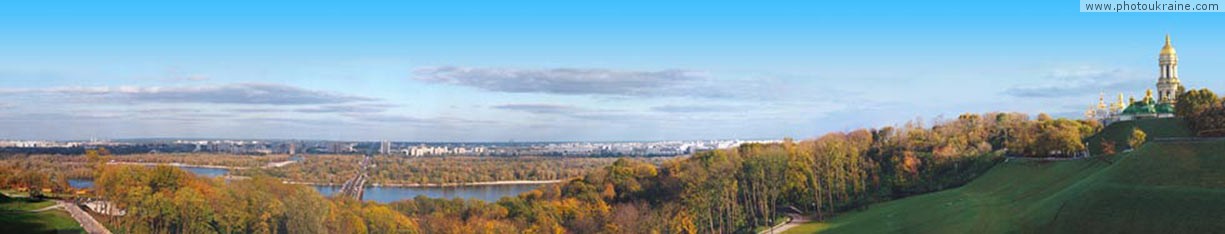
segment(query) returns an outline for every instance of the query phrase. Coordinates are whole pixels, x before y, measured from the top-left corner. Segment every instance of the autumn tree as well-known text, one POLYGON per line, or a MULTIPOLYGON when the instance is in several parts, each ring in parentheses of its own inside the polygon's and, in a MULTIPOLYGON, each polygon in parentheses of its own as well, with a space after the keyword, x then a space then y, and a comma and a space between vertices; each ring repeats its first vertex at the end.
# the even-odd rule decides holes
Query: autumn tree
MULTIPOLYGON (((372 181, 433 183, 514 178, 552 178, 565 180, 491 203, 477 200, 417 198, 383 204, 344 197, 325 198, 308 186, 282 183, 283 179, 316 176, 325 181, 340 180, 356 171, 351 168, 353 157, 319 156, 290 167, 247 171, 252 179, 231 181, 196 177, 177 168, 105 165, 101 152, 90 153, 88 165, 98 165, 95 187, 99 196, 129 213, 105 221, 119 233, 639 233, 744 233, 774 223, 781 210, 798 210, 823 216, 861 208, 874 203, 963 185, 1000 161, 1004 153, 1028 156, 1069 155, 1084 151, 1082 139, 1101 129, 1097 123, 1039 116, 1035 122, 1023 113, 963 114, 954 119, 937 118, 930 122, 914 121, 898 126, 829 133, 818 138, 766 144, 744 144, 734 148, 694 152, 693 156, 654 161, 606 158, 569 164, 526 157, 527 163, 516 163, 517 159, 462 158, 450 163, 446 160, 379 157, 379 170, 372 171, 372 181)), ((0 160, 0 178, 9 184, 45 165, 22 160, 0 160)))
POLYGON ((1144 131, 1138 128, 1133 128, 1128 142, 1130 147, 1134 149, 1139 147, 1144 143, 1145 143, 1147 135, 1144 131))
POLYGON ((46 173, 36 170, 31 170, 27 169, 22 171, 16 178, 18 186, 24 187, 28 188, 30 197, 39 198, 43 196, 42 191, 43 188, 49 188, 51 185, 50 177, 46 173))
POLYGON ((1103 139, 1100 141, 1100 145, 1102 150, 1102 154, 1105 155, 1112 155, 1116 153, 1116 144, 1114 141, 1107 139, 1103 139))
POLYGON ((1037 117, 1037 121, 1041 122, 1050 121, 1054 119, 1048 114, 1044 113, 1039 113, 1039 114, 1037 117))
POLYGON ((1219 102, 1218 96, 1210 90, 1206 88, 1202 89, 1196 90, 1189 90, 1178 95, 1175 107, 1175 115, 1181 117, 1191 117, 1201 112, 1219 102))
POLYGON ((1038 140, 1034 146, 1035 150, 1031 150, 1039 156, 1053 155, 1069 156, 1086 149, 1082 139, 1085 133, 1081 131, 1081 124, 1075 121, 1061 118, 1061 119, 1043 122, 1038 125, 1040 134, 1038 140))
POLYGON ((94 171, 93 177, 95 178, 100 177, 103 168, 110 159, 109 155, 109 151, 105 148, 99 148, 95 149, 89 149, 85 150, 85 157, 90 169, 94 171))
POLYGON ((400 213, 398 213, 385 206, 377 204, 365 204, 362 209, 363 219, 365 220, 369 233, 376 234, 405 233, 417 233, 417 228, 414 222, 400 213))

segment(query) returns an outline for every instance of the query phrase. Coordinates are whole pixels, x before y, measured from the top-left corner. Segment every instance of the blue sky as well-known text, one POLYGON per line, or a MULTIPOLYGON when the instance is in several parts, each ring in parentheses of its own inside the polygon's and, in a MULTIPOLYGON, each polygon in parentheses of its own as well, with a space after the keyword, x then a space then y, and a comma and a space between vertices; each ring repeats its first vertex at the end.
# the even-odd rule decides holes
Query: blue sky
POLYGON ((1080 13, 1076 1, 1000 2, 996 1, 904 2, 753 1, 749 2, 568 1, 304 2, 211 1, 204 3, 54 1, 0 5, 0 139, 64 139, 174 137, 437 141, 534 141, 641 140, 812 137, 828 132, 954 117, 965 112, 1012 111, 1076 117, 1102 93, 1140 96, 1157 81, 1157 53, 1169 32, 1180 54, 1180 77, 1188 88, 1221 88, 1225 37, 1218 25, 1225 13, 1080 13))

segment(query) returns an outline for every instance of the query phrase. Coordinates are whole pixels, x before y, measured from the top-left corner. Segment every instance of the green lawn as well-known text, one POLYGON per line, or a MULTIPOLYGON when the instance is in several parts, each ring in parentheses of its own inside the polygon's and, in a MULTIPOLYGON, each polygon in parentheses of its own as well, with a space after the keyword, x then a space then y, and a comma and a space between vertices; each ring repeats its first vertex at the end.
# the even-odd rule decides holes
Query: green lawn
POLYGON ((13 211, 26 211, 38 209, 50 206, 55 204, 55 202, 51 200, 37 200, 25 198, 10 198, 4 195, 0 195, 0 212, 13 211))
POLYGON ((830 232, 835 233, 992 233, 1011 232, 1036 233, 1200 233, 1225 231, 1225 141, 1188 143, 1150 143, 1133 152, 1112 157, 1114 163, 1092 160, 1053 162, 1031 162, 1015 161, 1003 163, 964 187, 877 204, 864 211, 845 214, 824 222, 807 224, 788 231, 792 233, 830 232))
POLYGON ((10 198, 0 194, 0 232, 9 233, 83 233, 84 231, 74 219, 70 217, 68 213, 61 209, 55 209, 39 212, 29 212, 27 211, 54 205, 54 201, 46 200, 36 201, 32 201, 25 198, 10 198))
POLYGON ((62 210, 57 209, 42 212, 32 213, 0 213, 0 227, 3 227, 2 232, 9 233, 84 233, 84 231, 73 218, 71 218, 67 212, 62 210))

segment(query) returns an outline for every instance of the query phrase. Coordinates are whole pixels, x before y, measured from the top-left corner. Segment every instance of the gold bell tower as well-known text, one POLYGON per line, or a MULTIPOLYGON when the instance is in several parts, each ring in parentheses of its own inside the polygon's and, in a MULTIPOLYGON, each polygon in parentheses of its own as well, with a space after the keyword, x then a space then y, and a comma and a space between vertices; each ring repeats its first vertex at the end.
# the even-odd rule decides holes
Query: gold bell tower
POLYGON ((1175 103, 1178 90, 1181 85, 1178 76, 1178 58, 1175 50, 1171 42, 1170 36, 1166 34, 1165 43, 1159 54, 1159 63, 1160 73, 1157 84, 1158 102, 1163 103, 1175 103))

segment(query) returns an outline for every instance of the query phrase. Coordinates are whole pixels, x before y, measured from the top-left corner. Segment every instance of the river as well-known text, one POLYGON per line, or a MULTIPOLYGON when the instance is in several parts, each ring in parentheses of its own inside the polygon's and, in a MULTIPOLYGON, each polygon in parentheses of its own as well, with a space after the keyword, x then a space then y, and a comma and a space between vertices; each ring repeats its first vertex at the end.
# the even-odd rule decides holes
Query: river
POLYGON ((226 175, 228 173, 228 169, 213 168, 193 167, 180 167, 180 168, 195 174, 207 177, 217 177, 226 175))
MULTIPOLYGON (((411 199, 419 195, 434 198, 442 198, 451 199, 455 198, 483 200, 489 202, 494 202, 503 197, 517 195, 534 189, 540 186, 539 184, 511 184, 507 185, 476 185, 441 187, 378 187, 368 186, 363 197, 364 201, 374 201, 386 203, 406 199, 411 199)), ((216 177, 225 175, 228 170, 216 168, 182 167, 181 168, 198 175, 209 177, 216 177)), ((70 186, 78 188, 93 188, 93 180, 69 179, 70 186)), ((330 196, 339 190, 339 186, 313 186, 317 191, 326 196, 330 196)))
MULTIPOLYGON (((446 187, 366 187, 363 196, 363 200, 368 201, 374 201, 386 203, 406 199, 411 199, 419 195, 423 195, 427 197, 453 199, 453 198, 472 199, 477 199, 489 202, 495 202, 499 199, 506 196, 513 196, 530 191, 541 185, 535 184, 515 184, 513 185, 478 185, 446 187)), ((329 196, 337 192, 341 188, 337 186, 314 186, 318 191, 325 196, 329 196)))

